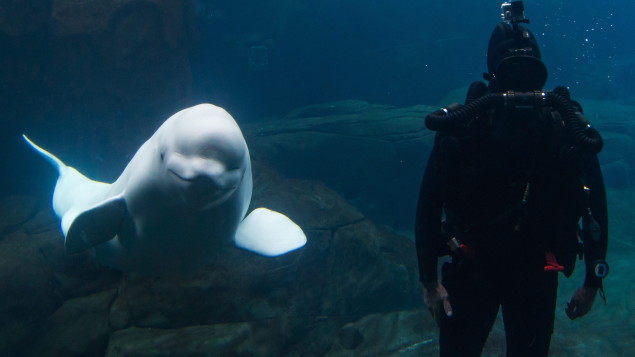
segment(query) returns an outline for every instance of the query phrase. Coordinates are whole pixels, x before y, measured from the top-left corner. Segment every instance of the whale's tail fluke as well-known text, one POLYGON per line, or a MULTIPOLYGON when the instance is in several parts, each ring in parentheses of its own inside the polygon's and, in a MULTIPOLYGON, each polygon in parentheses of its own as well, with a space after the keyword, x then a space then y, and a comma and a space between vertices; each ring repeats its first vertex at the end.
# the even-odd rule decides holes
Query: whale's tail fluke
POLYGON ((37 145, 32 141, 24 134, 22 136, 27 143, 57 170, 59 175, 61 176, 67 167, 62 161, 52 154, 37 145))
POLYGON ((58 177, 53 196, 52 204, 55 212, 62 222, 62 230, 65 236, 76 217, 86 210, 98 203, 104 200, 107 195, 110 184, 95 181, 91 180, 72 167, 65 165, 62 161, 52 154, 32 142, 26 135, 22 135, 25 141, 58 171, 58 177))

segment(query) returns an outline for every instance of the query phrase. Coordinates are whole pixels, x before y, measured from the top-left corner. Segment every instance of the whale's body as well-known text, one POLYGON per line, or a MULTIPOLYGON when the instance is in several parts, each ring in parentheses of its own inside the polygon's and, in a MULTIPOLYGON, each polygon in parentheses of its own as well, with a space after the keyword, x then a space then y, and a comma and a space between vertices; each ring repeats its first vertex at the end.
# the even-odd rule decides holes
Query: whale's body
POLYGON ((72 253, 94 248, 96 259, 103 264, 122 270, 131 270, 154 274, 192 271, 214 260, 223 247, 233 243, 242 248, 267 256, 275 256, 297 249, 305 244, 306 239, 301 229, 284 215, 262 208, 254 210, 241 225, 250 203, 252 192, 252 178, 249 151, 239 127, 231 116, 223 109, 209 104, 202 104, 178 112, 165 121, 152 137, 141 146, 118 179, 112 184, 93 181, 25 138, 29 143, 58 169, 59 175, 53 198, 53 208, 60 220, 67 250, 72 253))

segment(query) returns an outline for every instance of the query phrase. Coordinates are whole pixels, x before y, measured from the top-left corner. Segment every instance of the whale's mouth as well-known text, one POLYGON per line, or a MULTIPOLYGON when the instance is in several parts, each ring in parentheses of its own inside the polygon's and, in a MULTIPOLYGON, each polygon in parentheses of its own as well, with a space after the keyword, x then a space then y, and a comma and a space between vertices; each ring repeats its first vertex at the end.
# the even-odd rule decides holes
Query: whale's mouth
POLYGON ((189 182, 193 182, 195 178, 191 177, 193 178, 184 177, 177 172, 171 168, 166 169, 173 175, 177 178, 182 181, 189 182))
POLYGON ((215 206, 227 200, 235 191, 236 187, 225 189, 215 192, 212 194, 204 195, 198 195, 195 197, 191 197, 188 201, 195 207, 202 210, 215 206))
POLYGON ((233 190, 237 188, 239 184, 227 185, 225 186, 217 184, 213 179, 205 176, 197 176, 189 178, 178 174, 177 172, 171 169, 167 169, 171 174, 179 180, 189 184, 198 186, 203 187, 207 187, 211 188, 210 191, 220 191, 233 190))
POLYGON ((171 169, 168 169, 172 176, 185 185, 182 188, 181 195, 184 201, 201 209, 208 208, 224 201, 235 192, 238 187, 237 183, 227 186, 219 185, 216 181, 211 178, 206 176, 184 177, 177 172, 171 169))

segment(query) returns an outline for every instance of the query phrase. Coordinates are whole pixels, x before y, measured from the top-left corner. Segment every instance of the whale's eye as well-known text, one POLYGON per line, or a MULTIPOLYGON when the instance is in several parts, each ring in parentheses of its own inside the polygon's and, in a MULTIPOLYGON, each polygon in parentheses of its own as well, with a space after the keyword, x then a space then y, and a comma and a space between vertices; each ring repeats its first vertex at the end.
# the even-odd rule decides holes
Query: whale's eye
POLYGON ((165 155, 165 153, 161 152, 160 157, 161 161, 164 161, 165 155))

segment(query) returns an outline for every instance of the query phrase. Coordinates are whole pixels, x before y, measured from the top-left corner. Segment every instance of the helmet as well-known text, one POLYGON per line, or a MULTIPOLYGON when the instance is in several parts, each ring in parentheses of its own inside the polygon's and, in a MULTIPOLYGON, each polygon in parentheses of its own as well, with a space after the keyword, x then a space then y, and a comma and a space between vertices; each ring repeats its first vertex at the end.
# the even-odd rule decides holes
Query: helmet
POLYGON ((520 91, 526 91, 541 90, 547 79, 547 68, 541 60, 539 47, 534 35, 526 28, 517 24, 512 25, 503 21, 497 25, 492 34, 489 41, 487 57, 487 66, 489 72, 486 76, 494 90, 505 91, 509 90, 520 91))

